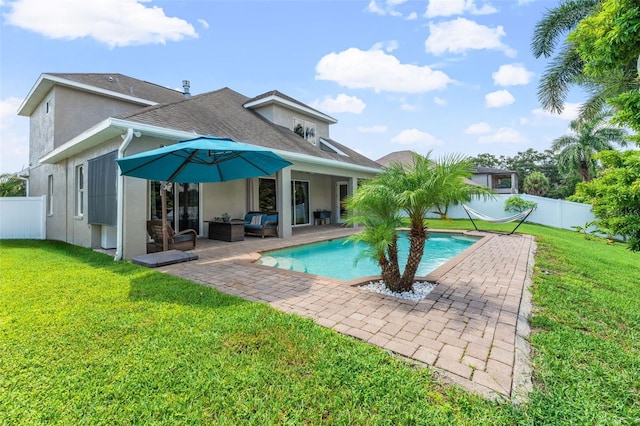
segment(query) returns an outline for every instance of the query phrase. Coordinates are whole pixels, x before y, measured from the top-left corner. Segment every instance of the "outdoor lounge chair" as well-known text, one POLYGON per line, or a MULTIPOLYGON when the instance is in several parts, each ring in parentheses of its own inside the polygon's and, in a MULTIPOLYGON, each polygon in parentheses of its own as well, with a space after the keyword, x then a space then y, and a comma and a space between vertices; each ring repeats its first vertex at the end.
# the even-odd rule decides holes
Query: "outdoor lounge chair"
MULTIPOLYGON (((526 210, 515 215, 507 217, 495 219, 480 213, 463 204, 462 206, 467 214, 473 225, 476 231, 480 231, 477 227, 474 220, 473 221, 472 215, 481 220, 492 223, 507 223, 515 221, 519 221, 518 225, 508 234, 510 235, 514 233, 517 229, 528 217, 535 209, 535 207, 526 210)), ((483 232, 489 232, 488 230, 483 232)))
POLYGON ((245 215, 244 224, 245 235, 260 236, 263 238, 266 236, 278 236, 278 212, 272 212, 268 213, 262 212, 249 212, 245 215))
MULTIPOLYGON (((178 250, 190 250, 195 249, 197 236, 197 232, 193 229, 189 229, 176 233, 174 231, 170 224, 167 223, 168 245, 169 250, 175 249, 178 250)), ((163 251, 162 220, 149 220, 147 223, 147 232, 153 241, 148 244, 147 249, 147 253, 163 251)))

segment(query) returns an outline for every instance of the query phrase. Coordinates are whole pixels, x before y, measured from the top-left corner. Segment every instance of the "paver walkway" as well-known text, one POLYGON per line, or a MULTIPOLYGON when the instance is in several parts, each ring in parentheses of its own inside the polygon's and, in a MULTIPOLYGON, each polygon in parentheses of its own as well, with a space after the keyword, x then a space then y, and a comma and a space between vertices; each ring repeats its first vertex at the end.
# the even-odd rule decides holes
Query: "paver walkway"
POLYGON ((379 346, 400 355, 433 367, 444 379, 458 384, 468 390, 489 397, 503 397, 518 400, 525 398, 531 387, 531 373, 527 340, 529 329, 527 319, 531 308, 528 287, 531 277, 535 244, 531 236, 472 233, 486 236, 481 241, 426 277, 439 285, 423 301, 415 302, 365 291, 348 282, 253 264, 260 251, 349 235, 353 229, 330 226, 322 226, 287 239, 247 237, 243 242, 228 243, 210 240, 197 241, 199 260, 165 267, 159 269, 249 300, 267 302, 277 309, 311 318, 321 325, 379 346))

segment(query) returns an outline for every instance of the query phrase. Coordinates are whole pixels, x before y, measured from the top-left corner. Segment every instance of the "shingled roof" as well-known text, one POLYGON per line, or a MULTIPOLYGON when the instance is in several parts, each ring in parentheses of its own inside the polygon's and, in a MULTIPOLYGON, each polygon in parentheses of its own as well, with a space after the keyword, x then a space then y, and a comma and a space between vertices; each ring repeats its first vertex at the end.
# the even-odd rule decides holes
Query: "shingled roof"
POLYGON ((156 103, 171 102, 184 98, 183 93, 172 89, 117 73, 47 73, 47 75, 58 77, 67 80, 113 92, 123 95, 148 100, 156 103))
POLYGON ((333 140, 328 141, 347 155, 325 151, 305 141, 288 128, 272 123, 256 112, 243 106, 252 99, 226 87, 218 90, 182 99, 179 101, 151 106, 115 117, 127 121, 199 134, 230 138, 237 141, 268 148, 302 154, 372 168, 381 168, 378 163, 333 140))

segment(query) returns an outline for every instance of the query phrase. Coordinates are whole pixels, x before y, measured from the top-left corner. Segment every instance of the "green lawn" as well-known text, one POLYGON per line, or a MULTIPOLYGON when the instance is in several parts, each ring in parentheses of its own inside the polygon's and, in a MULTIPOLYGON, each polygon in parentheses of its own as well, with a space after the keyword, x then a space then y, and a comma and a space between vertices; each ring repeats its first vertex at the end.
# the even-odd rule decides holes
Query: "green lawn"
MULTIPOLYGON (((427 368, 418 368, 379 349, 316 325, 310 320, 279 312, 264 304, 250 302, 180 279, 80 248, 57 242, 0 241, 0 424, 430 424, 503 425, 526 424, 640 424, 640 255, 598 239, 589 241, 580 234, 524 224, 520 230, 536 235, 538 246, 534 279, 534 347, 535 387, 529 403, 518 408, 507 402, 491 402, 435 381, 427 368)), ((469 221, 437 222, 432 227, 469 228, 469 221)))

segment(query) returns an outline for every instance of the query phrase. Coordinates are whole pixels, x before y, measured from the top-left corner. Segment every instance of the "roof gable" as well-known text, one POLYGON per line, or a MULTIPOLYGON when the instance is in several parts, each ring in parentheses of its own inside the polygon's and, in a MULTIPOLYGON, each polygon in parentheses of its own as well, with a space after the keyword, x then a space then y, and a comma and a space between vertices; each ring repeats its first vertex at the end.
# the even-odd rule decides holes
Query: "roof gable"
POLYGON ((99 94, 103 96, 124 100, 144 106, 165 102, 173 102, 185 97, 181 92, 141 80, 115 73, 43 73, 23 102, 18 111, 18 115, 29 116, 42 101, 52 88, 56 85, 68 87, 83 91, 99 94))
POLYGON ((293 110, 302 112, 324 122, 331 124, 337 123, 336 119, 325 114, 299 101, 276 90, 272 90, 248 100, 243 106, 249 109, 258 109, 265 106, 273 104, 277 104, 293 110))

